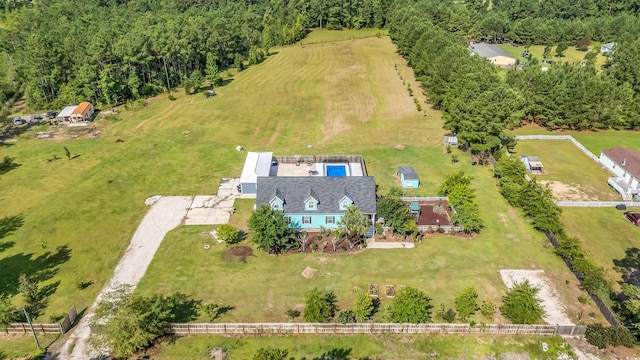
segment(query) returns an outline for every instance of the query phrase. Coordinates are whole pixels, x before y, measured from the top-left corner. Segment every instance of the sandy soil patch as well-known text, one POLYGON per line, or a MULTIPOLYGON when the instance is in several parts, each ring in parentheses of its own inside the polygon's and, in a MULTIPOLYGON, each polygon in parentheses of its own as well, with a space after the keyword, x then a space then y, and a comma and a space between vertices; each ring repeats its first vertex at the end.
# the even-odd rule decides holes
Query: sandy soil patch
POLYGON ((317 270, 310 267, 306 267, 302 272, 301 275, 306 278, 309 279, 313 278, 315 274, 316 271, 317 270))
POLYGON ((500 274, 503 281, 508 288, 512 288, 515 283, 521 283, 528 279, 530 284, 539 288, 538 298, 542 300, 542 305, 546 314, 543 316, 543 320, 549 324, 556 325, 574 325, 565 313, 565 308, 552 286, 550 281, 544 274, 544 270, 500 270, 500 274))
POLYGON ((575 201, 596 201, 599 199, 597 197, 589 195, 586 191, 596 191, 592 187, 588 186, 572 184, 571 185, 567 184, 557 181, 551 181, 539 180, 539 183, 549 186, 552 191, 553 195, 556 200, 575 201))

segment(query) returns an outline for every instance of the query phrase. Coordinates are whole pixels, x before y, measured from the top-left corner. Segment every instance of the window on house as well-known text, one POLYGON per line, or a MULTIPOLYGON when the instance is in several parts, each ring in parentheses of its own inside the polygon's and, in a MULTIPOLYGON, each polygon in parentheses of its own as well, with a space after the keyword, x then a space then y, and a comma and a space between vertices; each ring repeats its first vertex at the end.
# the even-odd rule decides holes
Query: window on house
POLYGON ((278 210, 280 209, 280 205, 276 202, 275 201, 272 205, 272 209, 274 210, 278 210))
POLYGON ((335 216, 327 216, 326 219, 326 224, 334 224, 335 222, 335 216))
POLYGON ((312 198, 312 200, 309 200, 308 203, 308 208, 310 209, 314 209, 315 207, 315 202, 312 198))
POLYGON ((285 216, 284 218, 286 223, 289 224, 291 223, 291 217, 289 216, 285 216))
POLYGON ((302 223, 305 224, 311 224, 311 217, 309 216, 303 216, 302 219, 302 223))
POLYGON ((349 207, 350 205, 350 201, 348 199, 344 199, 342 202, 342 208, 345 209, 349 207))

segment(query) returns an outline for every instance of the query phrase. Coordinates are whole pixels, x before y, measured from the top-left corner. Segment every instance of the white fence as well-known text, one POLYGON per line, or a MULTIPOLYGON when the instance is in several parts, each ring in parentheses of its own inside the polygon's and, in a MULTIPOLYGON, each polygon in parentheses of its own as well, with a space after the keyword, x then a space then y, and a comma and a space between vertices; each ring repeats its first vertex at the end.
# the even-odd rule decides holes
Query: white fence
POLYGON ((435 196, 437 197, 402 197, 402 200, 406 202, 419 201, 449 201, 448 197, 441 197, 435 196))
POLYGON ((232 334, 236 335, 255 334, 269 335, 274 334, 415 334, 455 334, 482 333, 500 335, 526 334, 533 335, 554 335, 577 336, 584 335, 586 327, 582 326, 536 325, 518 325, 482 324, 472 326, 468 324, 407 324, 385 323, 363 323, 349 324, 327 323, 186 323, 182 324, 172 323, 166 326, 165 333, 170 334, 232 334))
POLYGON ((613 207, 624 204, 628 207, 640 207, 640 202, 608 201, 582 201, 578 202, 566 201, 560 201, 555 204, 561 207, 613 207))
POLYGON ((572 142, 576 147, 598 164, 601 165, 599 157, 590 152, 588 149, 579 142, 571 135, 520 135, 516 136, 516 140, 564 140, 572 142))

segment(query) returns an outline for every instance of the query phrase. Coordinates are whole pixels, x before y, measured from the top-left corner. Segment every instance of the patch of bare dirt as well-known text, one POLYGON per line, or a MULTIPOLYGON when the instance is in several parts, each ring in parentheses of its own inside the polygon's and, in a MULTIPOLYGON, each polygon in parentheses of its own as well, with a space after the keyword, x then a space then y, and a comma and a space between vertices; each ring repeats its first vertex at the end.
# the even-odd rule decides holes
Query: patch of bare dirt
POLYGON ((316 271, 317 270, 310 267, 306 267, 302 272, 301 275, 306 278, 309 279, 313 278, 315 274, 316 271))
POLYGON ((222 253, 222 258, 227 261, 238 260, 246 264, 246 259, 251 256, 255 257, 252 248, 245 246, 234 246, 222 253))
POLYGON ((550 181, 540 180, 539 183, 549 186, 556 200, 573 201, 598 201, 597 197, 592 196, 588 194, 585 190, 589 190, 589 186, 579 185, 573 184, 569 185, 559 181, 550 181))
POLYGON ((501 277, 504 283, 508 288, 512 288, 517 283, 521 283, 528 280, 531 285, 540 288, 537 297, 541 300, 545 314, 542 319, 549 324, 556 325, 574 325, 565 312, 565 307, 552 285, 552 283, 544 274, 544 270, 500 270, 501 277))

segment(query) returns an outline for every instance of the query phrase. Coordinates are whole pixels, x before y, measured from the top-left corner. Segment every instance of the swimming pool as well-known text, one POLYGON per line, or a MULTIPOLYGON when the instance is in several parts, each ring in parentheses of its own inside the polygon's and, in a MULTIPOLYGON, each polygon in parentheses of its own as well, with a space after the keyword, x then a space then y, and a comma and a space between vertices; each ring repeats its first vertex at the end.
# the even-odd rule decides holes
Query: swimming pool
POLYGON ((347 172, 346 165, 326 165, 325 168, 326 176, 331 177, 343 177, 347 176, 347 172))

